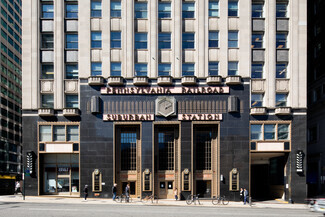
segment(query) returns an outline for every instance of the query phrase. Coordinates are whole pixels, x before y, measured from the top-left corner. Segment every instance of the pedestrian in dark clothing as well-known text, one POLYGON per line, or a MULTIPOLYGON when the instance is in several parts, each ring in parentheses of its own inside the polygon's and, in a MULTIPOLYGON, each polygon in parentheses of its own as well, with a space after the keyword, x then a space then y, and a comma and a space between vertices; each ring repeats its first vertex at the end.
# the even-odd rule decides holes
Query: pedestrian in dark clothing
POLYGON ((129 202, 129 198, 130 188, 129 184, 127 184, 125 190, 126 202, 129 202))
POLYGON ((86 201, 88 196, 88 185, 85 185, 84 192, 84 201, 86 201))
POLYGON ((117 192, 117 184, 115 183, 112 188, 113 200, 114 201, 115 201, 117 192))
POLYGON ((242 187, 240 190, 240 201, 243 202, 244 200, 243 192, 244 193, 243 188, 242 187))
POLYGON ((244 199, 244 205, 246 205, 247 200, 248 196, 248 192, 247 189, 244 188, 244 193, 243 191, 244 199))

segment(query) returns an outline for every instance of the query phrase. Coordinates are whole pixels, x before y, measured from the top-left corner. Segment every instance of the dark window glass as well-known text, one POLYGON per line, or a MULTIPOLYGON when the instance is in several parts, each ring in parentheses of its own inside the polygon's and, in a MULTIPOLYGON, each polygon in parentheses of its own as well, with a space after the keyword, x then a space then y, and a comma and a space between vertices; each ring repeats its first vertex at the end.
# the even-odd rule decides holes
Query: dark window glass
POLYGON ((111 32, 111 48, 121 48, 121 32, 111 32))
POLYGON ((147 49, 147 33, 135 33, 135 49, 147 49))
POLYGON ((158 64, 158 76, 169 76, 171 71, 171 64, 165 63, 160 63, 162 64, 158 64))
POLYGON ((111 1, 111 17, 117 18, 121 17, 121 1, 111 1))
POLYGON ((219 39, 219 32, 217 31, 209 31, 209 48, 215 48, 219 47, 219 43, 218 45, 219 39))
POLYGON ((158 166, 159 164, 158 170, 174 170, 174 136, 172 132, 159 132, 158 135, 158 146, 159 154, 158 156, 159 162, 158 166))
POLYGON ((66 67, 66 79, 78 79, 78 64, 67 64, 66 67))
POLYGON ((112 62, 111 65, 111 76, 121 76, 121 62, 112 62))
POLYGON ((218 75, 219 66, 219 62, 209 62, 209 67, 208 65, 209 69, 208 67, 209 72, 209 76, 214 76, 218 75))
POLYGON ((263 78, 263 64, 261 63, 255 63, 257 64, 252 64, 252 70, 251 77, 254 78, 263 78))
POLYGON ((42 34, 42 48, 47 49, 53 49, 54 45, 53 36, 53 34, 42 34))
POLYGON ((159 2, 158 7, 158 18, 171 18, 171 3, 169 2, 159 2))
POLYGON ((91 4, 91 17, 101 17, 102 15, 102 5, 101 1, 92 1, 91 4))
POLYGON ((78 5, 76 4, 66 4, 66 18, 78 18, 78 5))
POLYGON ((183 2, 182 5, 182 15, 183 19, 186 18, 194 18, 195 16, 195 3, 193 2, 183 2))
POLYGON ((54 9, 53 4, 43 4, 42 7, 42 18, 47 18, 52 19, 54 16, 54 9))
POLYGON ((101 48, 102 46, 102 33, 100 32, 91 32, 91 48, 101 48))
POLYGON ((211 170, 211 149, 212 133, 210 130, 203 128, 198 128, 195 130, 196 132, 195 144, 196 148, 196 161, 195 159, 196 165, 196 170, 211 170))
POLYGON ((171 33, 159 33, 158 36, 158 48, 161 49, 170 49, 171 47, 171 33))
POLYGON ((54 65, 52 64, 42 64, 41 69, 42 70, 41 73, 41 79, 54 79, 54 65))
POLYGON ((135 2, 134 7, 135 13, 134 11, 135 15, 135 18, 147 18, 147 2, 135 2))
POLYGON ((147 64, 145 63, 136 63, 135 66, 135 76, 147 76, 147 64))
POLYGON ((195 65, 190 63, 185 63, 183 64, 182 65, 182 76, 194 76, 195 72, 195 65))
POLYGON ((182 36, 182 49, 194 49, 195 45, 195 33, 183 33, 182 36))
POLYGON ((228 16, 238 16, 238 1, 229 1, 228 4, 228 16))
POLYGON ((66 34, 66 49, 78 49, 78 34, 66 34))
POLYGON ((121 132, 120 145, 121 143, 121 169, 122 171, 129 170, 136 170, 136 144, 137 136, 135 130, 130 130, 128 133, 127 131, 121 132))

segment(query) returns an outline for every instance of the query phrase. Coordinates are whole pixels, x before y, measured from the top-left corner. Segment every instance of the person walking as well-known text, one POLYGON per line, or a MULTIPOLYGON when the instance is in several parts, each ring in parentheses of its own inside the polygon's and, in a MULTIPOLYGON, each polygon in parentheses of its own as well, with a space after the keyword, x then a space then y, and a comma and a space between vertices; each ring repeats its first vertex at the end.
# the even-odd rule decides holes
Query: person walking
POLYGON ((175 200, 177 201, 178 199, 178 189, 176 187, 174 191, 175 200))
POLYGON ((117 185, 115 182, 112 188, 113 200, 114 201, 115 201, 117 192, 117 185))
POLYGON ((125 188, 125 190, 126 202, 129 202, 129 199, 130 187, 128 183, 125 188))
POLYGON ((243 202, 244 200, 243 192, 244 192, 242 187, 241 189, 240 187, 240 201, 243 202))
POLYGON ((20 191, 21 193, 20 186, 20 182, 18 181, 16 181, 15 186, 15 192, 17 195, 20 191))
POLYGON ((244 199, 244 205, 246 205, 247 200, 248 196, 248 192, 246 188, 244 188, 244 193, 243 191, 244 199))
POLYGON ((88 185, 85 185, 84 192, 84 201, 87 201, 88 193, 88 185))

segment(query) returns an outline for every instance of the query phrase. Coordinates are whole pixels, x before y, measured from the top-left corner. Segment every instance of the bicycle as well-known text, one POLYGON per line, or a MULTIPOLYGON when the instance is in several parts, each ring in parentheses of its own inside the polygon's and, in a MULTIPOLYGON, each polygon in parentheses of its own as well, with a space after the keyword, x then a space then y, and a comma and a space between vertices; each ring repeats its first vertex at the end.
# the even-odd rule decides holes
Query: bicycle
POLYGON ((219 197, 215 197, 212 199, 212 203, 213 205, 217 205, 222 203, 224 205, 228 205, 229 201, 225 196, 217 196, 219 197))
POLYGON ((115 202, 122 203, 124 200, 125 202, 126 203, 131 203, 132 202, 132 198, 131 197, 127 197, 125 196, 127 195, 123 194, 119 196, 116 196, 115 202))
POLYGON ((200 206, 201 204, 199 199, 199 195, 201 194, 196 194, 198 195, 188 195, 187 200, 186 198, 186 203, 189 205, 193 203, 196 205, 196 203, 197 201, 200 206))
POLYGON ((146 203, 149 201, 151 201, 151 203, 154 203, 155 200, 157 205, 158 201, 158 197, 155 195, 145 195, 147 196, 143 196, 141 200, 141 202, 146 203))

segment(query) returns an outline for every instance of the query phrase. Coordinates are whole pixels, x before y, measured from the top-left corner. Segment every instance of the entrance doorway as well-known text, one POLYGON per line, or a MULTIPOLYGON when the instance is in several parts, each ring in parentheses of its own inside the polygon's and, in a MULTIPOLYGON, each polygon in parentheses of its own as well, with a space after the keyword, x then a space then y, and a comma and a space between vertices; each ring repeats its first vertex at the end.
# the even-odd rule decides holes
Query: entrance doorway
POLYGON ((174 187, 174 182, 172 181, 160 181, 159 185, 160 185, 159 189, 159 193, 158 197, 162 199, 170 199, 174 198, 174 194, 173 193, 174 189, 173 185, 174 187))
POLYGON ((198 195, 199 193, 199 197, 207 198, 211 198, 211 181, 209 180, 197 180, 196 185, 196 191, 198 195))
POLYGON ((125 190, 127 184, 129 184, 130 188, 130 195, 131 197, 135 197, 136 193, 136 182, 122 182, 123 195, 124 194, 126 193, 125 190))

